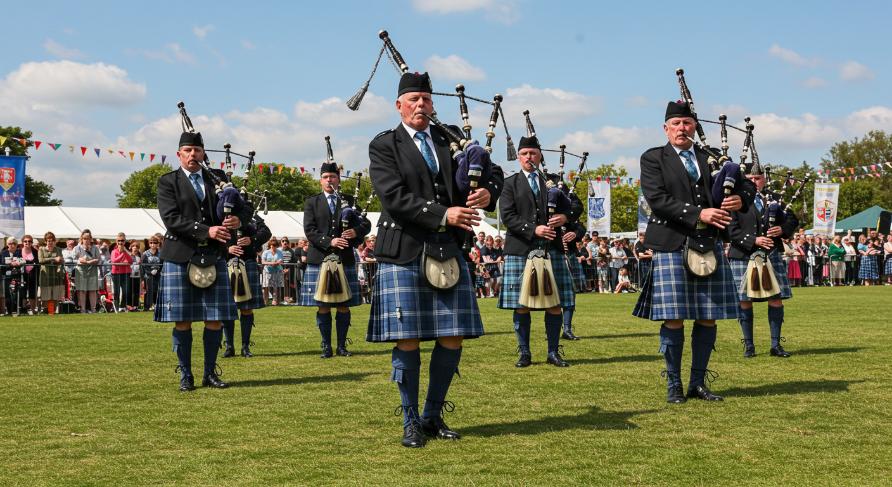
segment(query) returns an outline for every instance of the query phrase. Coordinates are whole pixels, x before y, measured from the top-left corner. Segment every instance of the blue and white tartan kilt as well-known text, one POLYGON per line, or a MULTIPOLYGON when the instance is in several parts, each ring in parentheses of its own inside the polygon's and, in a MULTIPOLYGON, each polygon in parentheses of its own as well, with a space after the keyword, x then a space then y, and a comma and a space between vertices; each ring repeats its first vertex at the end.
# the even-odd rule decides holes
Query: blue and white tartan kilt
POLYGON ((585 272, 581 263, 577 259, 577 255, 568 255, 567 258, 570 268, 570 272, 575 286, 575 292, 579 293, 586 289, 586 279, 585 272))
POLYGON ((683 251, 665 252, 655 250, 650 273, 645 278, 643 288, 633 312, 634 316, 655 321, 696 319, 707 320, 737 319, 738 295, 728 261, 722 250, 721 243, 717 242, 715 251, 719 259, 716 271, 710 277, 700 278, 689 274, 683 263, 683 251))
MULTIPOLYGON (((787 265, 783 260, 779 252, 775 250, 771 252, 768 256, 780 288, 780 292, 770 299, 780 299, 784 300, 792 297, 792 292, 787 275, 787 265)), ((768 299, 754 299, 747 296, 744 278, 750 259, 729 259, 729 262, 734 280, 738 290, 738 297, 739 301, 751 301, 756 302, 767 301, 768 299)))
POLYGON ((468 267, 464 265, 459 265, 460 279, 454 288, 448 291, 436 291, 425 284, 421 277, 420 256, 413 261, 404 265, 379 262, 373 293, 366 341, 372 342, 389 342, 404 339, 432 340, 441 337, 460 336, 466 338, 476 338, 485 334, 468 267))
POLYGON ((888 275, 892 275, 892 256, 886 258, 884 269, 884 274, 888 276, 888 275))
POLYGON ((331 307, 343 306, 352 307, 359 306, 361 302, 360 288, 356 263, 344 264, 344 271, 349 285, 351 297, 347 301, 340 303, 325 303, 319 302, 314 299, 320 266, 319 264, 308 264, 304 272, 301 285, 301 294, 297 304, 299 306, 320 307, 318 306, 331 307))
POLYGON ((862 256, 858 274, 858 279, 869 279, 871 280, 879 278, 877 261, 876 256, 862 256))
MULTIPOLYGON (((527 257, 516 255, 506 255, 503 270, 504 276, 498 304, 498 308, 505 309, 518 309, 523 307, 518 303, 522 283, 522 279, 527 257)), ((560 299, 560 307, 566 308, 575 306, 575 295, 572 278, 564 255, 557 252, 549 252, 550 259, 560 299)))
POLYGON ((169 322, 224 321, 237 319, 237 312, 229 282, 226 262, 222 259, 218 259, 215 264, 216 272, 216 282, 211 286, 203 289, 193 286, 188 278, 187 263, 177 263, 166 261, 163 264, 154 314, 154 322, 169 322))
POLYGON ((248 278, 250 290, 252 295, 251 299, 240 303, 236 303, 238 310, 246 310, 259 309, 265 307, 262 294, 263 293, 260 280, 259 264, 253 259, 249 259, 244 261, 248 278))

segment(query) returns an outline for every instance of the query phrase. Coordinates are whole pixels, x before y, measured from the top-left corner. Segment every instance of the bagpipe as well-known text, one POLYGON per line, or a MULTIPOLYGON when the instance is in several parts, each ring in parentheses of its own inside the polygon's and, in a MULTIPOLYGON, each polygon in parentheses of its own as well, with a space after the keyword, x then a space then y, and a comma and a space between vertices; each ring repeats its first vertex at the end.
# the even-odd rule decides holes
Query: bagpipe
MULTIPOLYGON (((351 293, 343 263, 336 248, 332 246, 331 251, 323 260, 320 268, 314 296, 314 300, 325 303, 340 303, 351 299, 351 293)), ((339 218, 329 228, 329 238, 340 238, 343 233, 352 228, 358 228, 365 216, 365 210, 361 210, 356 206, 361 188, 362 173, 357 171, 352 205, 341 193, 340 181, 337 185, 329 183, 327 190, 335 195, 339 218)), ((327 157, 326 164, 337 166, 334 158, 330 135, 325 137, 327 157)))
MULTIPOLYGON (((761 223, 763 230, 761 236, 767 236, 768 229, 783 224, 791 218, 798 227, 798 220, 792 210, 792 205, 800 196, 811 178, 807 173, 803 179, 794 179, 792 170, 788 170, 780 188, 776 190, 771 188, 771 170, 767 165, 764 169, 765 183, 760 193, 765 201, 765 207, 761 223), (793 194, 787 196, 791 189, 793 194)), ((769 260, 770 251, 761 248, 751 253, 742 284, 747 296, 753 299, 765 299, 777 295, 781 291, 780 286, 773 268, 769 260)), ((756 168, 760 167, 757 152, 753 151, 753 164, 756 168)), ((754 174, 762 173, 754 169, 754 174)))
MULTIPOLYGON (((251 214, 250 222, 242 222, 236 233, 233 244, 237 245, 238 240, 247 233, 254 235, 258 227, 265 224, 257 212, 262 208, 265 215, 268 211, 266 192, 252 193, 247 190, 247 181, 253 167, 256 151, 250 151, 247 156, 231 151, 231 144, 226 143, 223 150, 204 149, 205 158, 198 162, 210 177, 218 199, 214 212, 221 223, 228 216, 235 214, 251 214), (247 171, 241 190, 237 189, 231 180, 232 154, 247 159, 247 171), (225 167, 229 172, 209 167, 207 153, 225 153, 225 167), (253 196, 255 201, 250 200, 253 196)), ((228 262, 228 273, 234 300, 237 304, 252 299, 245 260, 237 257, 228 262)), ((184 102, 180 101, 177 105, 180 112, 183 132, 196 133, 195 129, 186 111, 184 102)), ((204 281, 209 280, 213 265, 205 269, 204 281)), ((192 268, 201 266, 190 266, 190 277, 192 268)))

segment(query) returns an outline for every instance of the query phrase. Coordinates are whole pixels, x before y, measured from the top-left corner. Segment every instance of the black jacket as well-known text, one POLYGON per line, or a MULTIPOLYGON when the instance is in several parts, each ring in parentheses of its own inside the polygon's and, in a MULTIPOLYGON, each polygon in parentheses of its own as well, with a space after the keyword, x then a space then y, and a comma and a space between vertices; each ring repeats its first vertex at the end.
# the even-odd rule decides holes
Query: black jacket
MULTIPOLYGON (((659 251, 676 251, 682 248, 687 236, 694 235, 701 209, 718 206, 712 200, 711 192, 713 181, 707 163, 707 153, 697 147, 693 147, 704 186, 706 205, 696 206, 693 186, 680 158, 671 144, 667 143, 665 146, 652 148, 642 154, 640 161, 642 191, 652 211, 646 232, 645 241, 646 247, 659 251)), ((747 180, 737 193, 743 201, 744 209, 751 205, 755 192, 755 186, 747 180)))
MULTIPOLYGON (((166 261, 185 264, 194 255, 200 244, 206 244, 210 250, 221 256, 226 255, 225 245, 209 238, 209 227, 222 224, 216 216, 217 198, 208 171, 201 169, 206 198, 200 203, 191 184, 181 168, 177 166, 175 170, 161 176, 158 182, 157 200, 159 213, 166 228, 165 241, 161 249, 161 258, 166 261)), ((243 225, 251 215, 238 214, 243 225)))
MULTIPOLYGON (((437 231, 448 207, 465 205, 467 194, 458 193, 454 180, 457 164, 451 156, 447 137, 437 128, 432 125, 430 129, 445 188, 449 201, 437 203, 435 196, 434 180, 420 151, 401 123, 396 128, 379 134, 369 145, 370 174, 374 189, 380 200, 383 209, 378 223, 377 238, 374 253, 378 261, 401 264, 409 263, 420 255, 425 239, 437 231)), ((491 177, 480 185, 491 194, 490 204, 486 211, 493 211, 500 194, 503 182, 503 174, 500 167, 493 164, 491 177)), ((454 227, 446 227, 459 245, 467 233, 454 227)))
MULTIPOLYGON (((305 234, 310 243, 308 250, 307 263, 312 264, 321 264, 325 256, 334 252, 340 257, 342 262, 346 264, 355 264, 355 258, 353 248, 359 245, 370 231, 372 223, 365 217, 357 227, 353 227, 357 235, 353 239, 349 239, 349 246, 343 249, 336 249, 330 246, 332 238, 340 236, 340 223, 341 209, 338 205, 333 216, 330 211, 325 193, 323 192, 308 198, 305 202, 303 217, 303 222, 305 234)), ((342 195, 348 206, 353 206, 354 200, 352 196, 342 195)))
MULTIPOLYGON (((728 233, 730 240, 729 258, 740 259, 748 259, 753 252, 761 248, 755 245, 756 237, 763 236, 767 230, 767 223, 753 204, 744 210, 732 212, 732 220, 728 227, 728 233)), ((785 215, 781 213, 774 224, 782 228, 782 236, 772 238, 774 245, 772 250, 779 250, 783 253, 783 244, 781 238, 789 239, 795 232, 799 225, 798 219, 792 214, 785 215)))
MULTIPOLYGON (((539 243, 539 238, 535 236, 535 229, 537 225, 546 225, 548 220, 547 211, 547 189, 545 181, 540 172, 538 178, 540 191, 537 202, 531 187, 523 172, 519 172, 505 179, 505 186, 499 204, 502 222, 507 226, 507 232, 505 246, 505 254, 526 256, 539 243)), ((555 239, 549 243, 548 249, 563 253, 563 246, 560 242, 560 233, 555 239)))

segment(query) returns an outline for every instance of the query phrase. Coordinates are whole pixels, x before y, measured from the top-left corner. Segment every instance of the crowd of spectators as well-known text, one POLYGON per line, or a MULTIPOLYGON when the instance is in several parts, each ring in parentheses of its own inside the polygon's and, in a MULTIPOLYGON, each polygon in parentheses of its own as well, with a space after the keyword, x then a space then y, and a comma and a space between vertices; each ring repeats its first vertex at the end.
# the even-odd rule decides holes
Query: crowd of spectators
MULTIPOLYGON (((162 267, 160 251, 164 236, 156 234, 146 239, 129 239, 121 232, 113 241, 95 240, 89 230, 84 230, 79 238, 59 242, 51 231, 39 241, 29 234, 20 239, 8 238, 0 254, 0 314, 53 313, 63 309, 68 313, 153 311, 162 267)), ((802 231, 784 242, 783 254, 792 286, 821 286, 892 285, 892 236, 872 231, 856 235, 852 233, 830 237, 807 235, 802 231)), ((633 243, 627 238, 606 238, 592 232, 584 236, 567 256, 580 264, 584 278, 576 282, 583 287, 576 292, 618 293, 637 292, 649 269, 653 253, 647 248, 643 231, 633 243)), ((306 239, 291 240, 287 237, 273 237, 259 256, 264 301, 269 305, 291 305, 298 301, 309 243, 306 239)), ((503 238, 479 232, 469 254, 478 299, 498 297, 502 282, 503 238)), ((375 235, 369 235, 355 250, 363 302, 370 302, 372 284, 377 265, 374 255, 375 235)))

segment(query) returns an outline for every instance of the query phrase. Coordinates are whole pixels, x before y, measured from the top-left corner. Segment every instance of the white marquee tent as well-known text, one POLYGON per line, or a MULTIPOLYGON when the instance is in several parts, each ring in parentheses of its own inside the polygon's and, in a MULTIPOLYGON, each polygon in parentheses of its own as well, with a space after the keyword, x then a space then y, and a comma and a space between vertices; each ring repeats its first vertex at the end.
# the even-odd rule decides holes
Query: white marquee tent
MULTIPOLYGON (((53 206, 49 207, 25 207, 25 232, 41 240, 47 231, 52 231, 60 241, 69 238, 78 238, 83 229, 90 229, 95 239, 114 239, 118 232, 123 232, 130 239, 144 239, 156 233, 164 233, 165 229, 157 209, 93 208, 53 206)), ((292 239, 305 237, 303 226, 303 213, 291 211, 271 211, 265 215, 261 214, 274 235, 278 237, 286 236, 292 239)), ((483 221, 478 229, 488 235, 498 235, 498 230, 483 221)), ((372 234, 376 233, 376 227, 380 213, 368 213, 368 217, 372 224, 372 234)))

